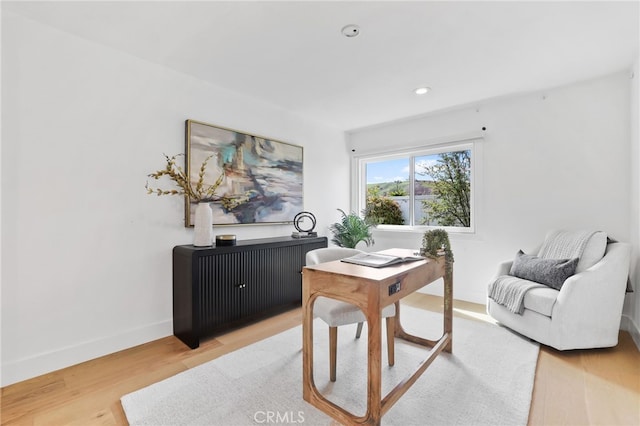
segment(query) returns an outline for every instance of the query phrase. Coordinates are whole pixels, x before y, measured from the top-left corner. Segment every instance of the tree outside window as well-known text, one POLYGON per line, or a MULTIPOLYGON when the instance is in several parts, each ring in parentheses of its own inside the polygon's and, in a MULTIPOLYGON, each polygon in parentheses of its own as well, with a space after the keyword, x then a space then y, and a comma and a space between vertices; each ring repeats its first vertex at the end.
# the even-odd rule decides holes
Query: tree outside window
POLYGON ((422 220, 422 224, 443 226, 466 227, 471 227, 471 150, 448 152, 416 159, 416 175, 427 178, 427 182, 430 183, 432 198, 422 201, 422 206, 426 215, 422 220))
POLYGON ((472 228, 472 144, 466 143, 453 145, 451 150, 443 151, 442 147, 435 149, 426 148, 400 157, 396 154, 380 155, 370 159, 364 158, 360 160, 365 169, 363 177, 367 180, 361 188, 366 188, 366 194, 359 193, 364 217, 382 225, 437 226, 466 229, 472 228))

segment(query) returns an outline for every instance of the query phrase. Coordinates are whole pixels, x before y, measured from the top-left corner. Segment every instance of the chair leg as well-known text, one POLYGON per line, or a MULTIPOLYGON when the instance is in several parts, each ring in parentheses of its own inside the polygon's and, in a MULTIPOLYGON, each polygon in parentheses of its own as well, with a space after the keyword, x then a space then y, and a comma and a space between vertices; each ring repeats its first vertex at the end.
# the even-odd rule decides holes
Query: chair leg
POLYGON ((329 327, 329 334, 330 368, 330 381, 335 382, 336 380, 336 364, 337 342, 337 327, 329 327))
MULTIPOLYGON (((335 382, 336 380, 336 370, 337 348, 337 327, 329 327, 330 374, 330 381, 335 382)), ((395 322, 395 317, 387 317, 386 320, 387 344, 387 352, 389 366, 393 366, 395 362, 395 344, 394 340, 395 322)), ((357 326, 356 338, 360 338, 363 325, 361 321, 357 326)))
POLYGON ((356 339, 360 338, 363 326, 363 322, 359 322, 357 325, 356 335, 356 339))
POLYGON ((393 366, 395 362, 395 344, 394 340, 395 322, 395 317, 387 317, 386 320, 387 342, 388 358, 388 362, 389 366, 393 366))

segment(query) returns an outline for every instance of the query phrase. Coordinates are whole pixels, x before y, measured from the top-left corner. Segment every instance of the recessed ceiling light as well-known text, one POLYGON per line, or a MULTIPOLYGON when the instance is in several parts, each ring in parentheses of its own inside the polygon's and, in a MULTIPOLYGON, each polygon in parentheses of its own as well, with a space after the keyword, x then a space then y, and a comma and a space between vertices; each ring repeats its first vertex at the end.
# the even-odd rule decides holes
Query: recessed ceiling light
POLYGON ((423 95, 429 92, 432 89, 429 87, 419 87, 413 90, 416 95, 423 95))

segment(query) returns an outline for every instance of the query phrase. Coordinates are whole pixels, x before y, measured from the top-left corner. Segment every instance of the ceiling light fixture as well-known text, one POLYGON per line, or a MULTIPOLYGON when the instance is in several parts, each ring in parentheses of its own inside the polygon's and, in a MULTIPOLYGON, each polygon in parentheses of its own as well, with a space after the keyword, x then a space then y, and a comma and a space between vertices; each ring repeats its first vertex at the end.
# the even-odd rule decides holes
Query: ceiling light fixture
POLYGON ((349 25, 344 26, 341 31, 344 36, 350 38, 358 36, 360 34, 360 30, 359 26, 353 24, 349 24, 349 25))
POLYGON ((419 87, 413 90, 416 95, 423 95, 429 92, 432 89, 429 87, 419 87))

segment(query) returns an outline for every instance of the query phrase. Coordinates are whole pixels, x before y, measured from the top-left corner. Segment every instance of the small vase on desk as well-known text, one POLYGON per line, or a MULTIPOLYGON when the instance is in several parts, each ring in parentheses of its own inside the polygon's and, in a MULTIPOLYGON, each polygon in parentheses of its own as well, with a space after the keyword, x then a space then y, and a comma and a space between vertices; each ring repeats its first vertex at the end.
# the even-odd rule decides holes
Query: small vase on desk
POLYGON ((199 202, 195 210, 194 227, 194 240, 193 245, 201 247, 210 246, 212 245, 213 237, 213 214, 209 202, 199 202))

